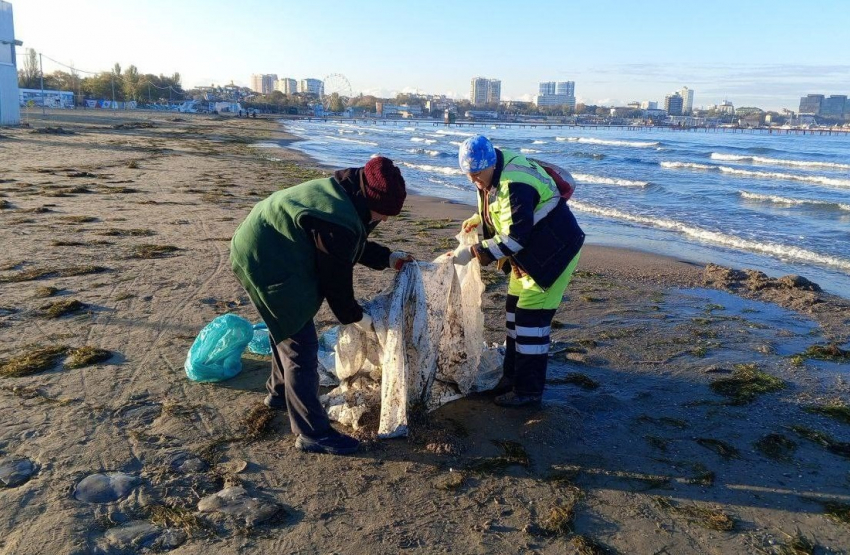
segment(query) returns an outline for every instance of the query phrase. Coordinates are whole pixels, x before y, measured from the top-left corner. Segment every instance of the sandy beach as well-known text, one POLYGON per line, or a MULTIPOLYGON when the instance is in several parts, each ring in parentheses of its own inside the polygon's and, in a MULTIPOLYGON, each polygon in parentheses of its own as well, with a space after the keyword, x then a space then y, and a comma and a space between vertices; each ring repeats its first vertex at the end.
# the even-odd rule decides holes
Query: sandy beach
MULTIPOLYGON (((187 380, 182 364, 197 332, 217 315, 232 312, 258 322, 258 316, 229 269, 230 234, 255 203, 277 189, 330 173, 294 150, 255 148, 257 141, 293 141, 274 120, 179 114, 76 111, 27 116, 29 127, 0 129, 0 555, 115 553, 532 553, 715 554, 850 553, 850 301, 826 294, 800 277, 770 278, 758 272, 657 256, 631 250, 588 245, 555 321, 547 390, 542 410, 505 410, 484 396, 459 400, 421 417, 408 439, 376 441, 370 430, 360 430, 365 449, 350 458, 298 453, 285 414, 270 412, 261 404, 269 359, 246 355, 242 373, 225 383, 199 384, 187 380)), ((379 226, 373 239, 427 261, 455 247, 453 237, 473 208, 411 194, 401 215, 379 226)), ((484 269, 485 339, 502 342, 506 279, 491 269, 484 269)), ((392 284, 393 273, 357 268, 355 292, 365 300, 392 284)), ((321 330, 337 324, 325 305, 315 320, 321 330)))

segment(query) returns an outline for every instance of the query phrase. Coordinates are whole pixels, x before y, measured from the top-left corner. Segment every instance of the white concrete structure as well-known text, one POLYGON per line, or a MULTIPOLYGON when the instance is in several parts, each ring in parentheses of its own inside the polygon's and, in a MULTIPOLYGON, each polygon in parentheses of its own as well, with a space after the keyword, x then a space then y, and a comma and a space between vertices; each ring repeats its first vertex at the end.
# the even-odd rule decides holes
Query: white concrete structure
POLYGON ((0 125, 16 125, 20 123, 20 116, 18 82, 18 78, 16 62, 16 56, 12 7, 10 3, 0 0, 0 125))

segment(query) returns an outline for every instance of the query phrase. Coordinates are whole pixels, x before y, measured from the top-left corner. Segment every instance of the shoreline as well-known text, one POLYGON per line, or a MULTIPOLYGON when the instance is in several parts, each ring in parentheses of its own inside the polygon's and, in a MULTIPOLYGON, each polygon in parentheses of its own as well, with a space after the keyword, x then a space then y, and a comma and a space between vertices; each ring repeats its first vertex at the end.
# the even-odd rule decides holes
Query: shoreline
MULTIPOLYGON (((604 266, 608 267, 615 258, 629 266, 636 277, 678 280, 682 287, 693 286, 697 283, 707 262, 692 261, 639 249, 586 243, 582 250, 580 267, 592 270, 604 266)), ((475 210, 474 205, 409 191, 404 207, 414 213, 421 209, 423 216, 432 217, 439 216, 462 221, 470 216, 475 210)), ((283 129, 280 133, 286 136, 277 140, 280 149, 298 157, 301 162, 329 171, 340 169, 320 162, 310 155, 289 146, 305 139, 283 129)), ((285 120, 281 120, 282 127, 285 120)))
MULTIPOLYGON (((183 362, 199 331, 217 316, 233 312, 255 323, 259 317, 229 267, 229 242, 234 229, 257 202, 283 187, 327 175, 293 150, 281 150, 276 162, 249 146, 280 135, 278 122, 176 114, 52 114, 28 128, 3 129, 0 145, 0 237, 5 248, 0 263, 0 516, 0 555, 117 554, 149 549, 192 555, 249 551, 262 555, 284 553, 494 553, 643 553, 779 555, 798 538, 819 546, 815 552, 841 553, 850 543, 848 479, 850 387, 850 301, 814 291, 808 283, 606 247, 587 249, 551 325, 552 346, 543 405, 537 410, 502 410, 485 395, 465 397, 414 419, 407 439, 376 441, 374 428, 344 429, 363 439, 363 449, 349 458, 298 452, 287 415, 262 405, 270 359, 245 354, 241 373, 226 382, 201 384, 187 380, 183 362), (83 484, 111 479, 100 499, 91 499, 83 484), (105 350, 99 357, 77 357, 82 347, 105 350)), ((451 249, 466 206, 411 195, 411 205, 372 232, 375 240, 428 261, 451 249)), ((504 342, 506 277, 488 266, 482 270, 484 338, 488 344, 504 342)), ((367 300, 393 284, 395 273, 358 267, 354 275, 356 297, 367 300)), ((320 331, 338 323, 326 305, 314 318, 320 331)))

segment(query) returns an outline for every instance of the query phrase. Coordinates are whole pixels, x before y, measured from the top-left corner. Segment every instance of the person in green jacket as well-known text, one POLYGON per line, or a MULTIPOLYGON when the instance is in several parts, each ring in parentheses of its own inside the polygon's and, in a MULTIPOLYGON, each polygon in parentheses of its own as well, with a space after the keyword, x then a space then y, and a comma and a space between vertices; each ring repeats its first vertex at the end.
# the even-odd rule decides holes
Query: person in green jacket
POLYGON ((496 149, 486 137, 479 135, 465 140, 459 148, 459 165, 478 189, 478 212, 462 224, 466 232, 482 224, 484 240, 473 246, 460 246, 453 253, 455 264, 466 264, 474 258, 485 266, 496 261, 511 273, 506 300, 506 348, 502 378, 495 391, 502 394, 494 398, 497 405, 512 407, 540 404, 545 386, 550 339, 551 323, 578 262, 585 235, 568 207, 555 182, 541 165, 519 153, 504 149, 496 149))
POLYGON ((377 270, 393 267, 396 271, 413 258, 404 252, 394 251, 366 239, 378 223, 400 213, 406 196, 405 182, 398 168, 386 157, 374 157, 364 167, 339 170, 331 178, 314 180, 276 192, 256 205, 235 231, 231 244, 231 264, 234 272, 268 327, 272 345, 272 372, 267 384, 268 395, 263 402, 272 409, 287 409, 293 433, 297 434, 296 447, 305 451, 348 455, 357 449, 358 440, 333 430, 318 397, 318 341, 313 319, 324 299, 341 324, 353 323, 366 331, 372 330, 371 318, 354 299, 353 268, 358 263, 377 270))

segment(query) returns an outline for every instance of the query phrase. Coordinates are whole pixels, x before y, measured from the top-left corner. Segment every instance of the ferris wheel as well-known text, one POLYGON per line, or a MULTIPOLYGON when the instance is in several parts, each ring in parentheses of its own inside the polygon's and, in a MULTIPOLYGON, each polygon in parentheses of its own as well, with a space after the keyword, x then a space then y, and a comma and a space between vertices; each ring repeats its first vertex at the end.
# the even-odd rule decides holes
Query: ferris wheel
POLYGON ((343 107, 347 106, 353 95, 352 89, 349 81, 344 75, 337 73, 333 73, 323 78, 323 86, 322 103, 325 109, 329 111, 331 103, 337 98, 341 101, 343 107))

